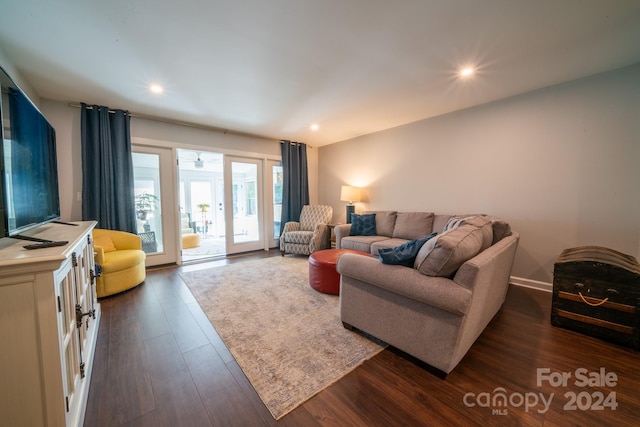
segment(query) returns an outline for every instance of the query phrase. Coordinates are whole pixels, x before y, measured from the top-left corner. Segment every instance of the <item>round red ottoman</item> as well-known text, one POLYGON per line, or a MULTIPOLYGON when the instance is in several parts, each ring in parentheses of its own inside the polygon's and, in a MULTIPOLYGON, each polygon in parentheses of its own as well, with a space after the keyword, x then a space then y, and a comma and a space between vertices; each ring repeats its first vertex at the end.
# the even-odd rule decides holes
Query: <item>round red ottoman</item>
POLYGON ((319 292, 336 295, 339 295, 340 287, 340 275, 336 270, 336 264, 339 257, 345 253, 351 253, 369 256, 369 254, 365 252, 347 249, 327 249, 312 253, 309 257, 309 282, 311 287, 319 292))

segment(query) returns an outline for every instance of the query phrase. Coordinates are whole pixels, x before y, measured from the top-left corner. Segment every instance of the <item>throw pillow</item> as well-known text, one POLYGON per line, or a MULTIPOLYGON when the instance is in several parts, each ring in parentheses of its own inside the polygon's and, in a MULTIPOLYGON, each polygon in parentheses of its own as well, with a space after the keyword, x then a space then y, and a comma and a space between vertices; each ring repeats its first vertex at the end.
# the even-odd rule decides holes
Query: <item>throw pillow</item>
POLYGON ((360 215, 353 213, 351 215, 351 223, 350 236, 376 236, 376 224, 375 220, 376 214, 364 214, 360 215))
POLYGON ((426 242, 438 234, 434 232, 425 237, 407 242, 394 248, 381 248, 377 251, 381 262, 385 264, 400 265, 410 267, 414 264, 416 256, 423 245, 426 242))
POLYGON ((94 238, 94 246, 102 247, 105 254, 106 253, 111 252, 116 250, 115 246, 113 242, 110 237, 106 235, 102 235, 94 238))
POLYGON ((494 244, 501 240, 505 237, 511 235, 512 231, 511 230, 510 224, 506 221, 500 218, 494 216, 490 216, 487 218, 491 221, 493 230, 493 239, 492 244, 494 244))
POLYGON ((458 216, 451 218, 445 227, 443 231, 449 231, 466 224, 470 224, 482 228, 483 238, 483 242, 481 252, 493 244, 493 228, 490 220, 485 215, 472 215, 470 216, 458 216))
POLYGON ((460 266, 480 252, 483 245, 483 232, 482 228, 472 224, 463 224, 458 227, 443 233, 423 245, 416 258, 414 266, 419 272, 428 276, 450 277, 453 276, 460 266))

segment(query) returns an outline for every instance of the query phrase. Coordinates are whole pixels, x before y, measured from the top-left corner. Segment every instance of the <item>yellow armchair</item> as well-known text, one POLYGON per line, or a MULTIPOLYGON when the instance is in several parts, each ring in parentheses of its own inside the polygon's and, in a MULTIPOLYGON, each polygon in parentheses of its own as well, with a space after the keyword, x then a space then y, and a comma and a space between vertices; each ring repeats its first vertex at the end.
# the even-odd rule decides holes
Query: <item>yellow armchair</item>
POLYGON ((146 255, 142 250, 141 238, 137 235, 121 231, 98 229, 94 229, 93 234, 95 258, 95 262, 102 267, 102 275, 96 279, 96 289, 98 298, 118 293, 134 287, 142 283, 146 277, 145 263, 146 255))

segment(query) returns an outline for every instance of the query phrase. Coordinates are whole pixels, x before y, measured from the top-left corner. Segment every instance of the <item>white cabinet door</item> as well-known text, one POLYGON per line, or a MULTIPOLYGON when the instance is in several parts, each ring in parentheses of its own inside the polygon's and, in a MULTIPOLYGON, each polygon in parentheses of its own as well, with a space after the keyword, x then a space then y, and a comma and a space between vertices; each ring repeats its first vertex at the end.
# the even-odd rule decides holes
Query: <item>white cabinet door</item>
POLYGON ((73 261, 70 257, 55 273, 58 327, 59 334, 60 356, 62 367, 62 378, 66 419, 69 426, 69 417, 75 412, 79 400, 76 393, 82 380, 80 370, 80 346, 78 335, 76 318, 75 273, 73 266, 73 261))

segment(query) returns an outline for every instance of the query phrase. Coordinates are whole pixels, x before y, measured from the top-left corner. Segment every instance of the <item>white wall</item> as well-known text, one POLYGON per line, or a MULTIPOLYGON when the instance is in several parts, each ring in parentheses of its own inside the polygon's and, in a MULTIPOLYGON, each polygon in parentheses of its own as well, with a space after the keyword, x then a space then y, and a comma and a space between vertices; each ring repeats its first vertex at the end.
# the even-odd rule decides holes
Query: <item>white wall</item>
MULTIPOLYGON (((253 156, 280 157, 280 146, 279 141, 247 136, 230 134, 133 117, 131 121, 131 133, 133 142, 164 146, 202 147, 207 150, 237 153, 245 153, 253 156)), ((82 216, 82 205, 78 195, 82 193, 82 170, 80 125, 80 108, 72 107, 67 103, 43 99, 41 103, 41 110, 56 130, 58 157, 59 181, 61 204, 61 215, 64 220, 80 220, 82 216)), ((313 203, 318 201, 318 182, 317 178, 318 150, 312 148, 307 151, 310 174, 310 193, 313 203)))
POLYGON ((66 104, 44 99, 41 106, 41 110, 56 131, 58 174, 58 182, 59 186, 61 215, 62 220, 71 221, 82 220, 82 205, 79 197, 82 193, 82 167, 80 139, 80 118, 79 109, 73 109, 66 104))
POLYGON ((0 45, 0 65, 4 70, 12 79, 27 95, 36 106, 40 107, 40 98, 36 91, 33 88, 17 69, 14 64, 5 53, 0 45))
POLYGON ((563 249, 583 245, 602 245, 637 257, 640 253, 640 64, 630 67, 407 125, 320 148, 319 159, 320 202, 334 205, 335 221, 344 221, 344 202, 339 201, 340 186, 344 184, 365 186, 368 200, 356 206, 358 211, 369 209, 420 210, 442 213, 486 213, 504 217, 522 235, 512 275, 529 280, 551 283, 554 260, 563 249))

